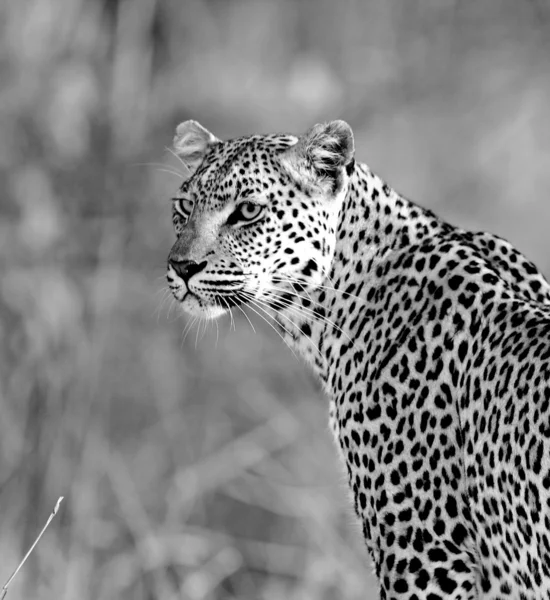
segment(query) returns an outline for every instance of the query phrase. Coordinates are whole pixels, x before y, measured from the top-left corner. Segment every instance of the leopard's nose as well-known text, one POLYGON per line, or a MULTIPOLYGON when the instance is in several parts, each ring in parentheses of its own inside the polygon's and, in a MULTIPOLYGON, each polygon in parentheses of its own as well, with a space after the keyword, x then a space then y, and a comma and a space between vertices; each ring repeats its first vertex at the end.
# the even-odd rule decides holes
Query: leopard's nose
POLYGON ((178 260, 170 259, 169 263, 172 267, 178 276, 187 284, 188 280, 195 274, 203 270, 207 266, 207 261, 203 261, 199 263, 195 261, 191 260, 178 260))

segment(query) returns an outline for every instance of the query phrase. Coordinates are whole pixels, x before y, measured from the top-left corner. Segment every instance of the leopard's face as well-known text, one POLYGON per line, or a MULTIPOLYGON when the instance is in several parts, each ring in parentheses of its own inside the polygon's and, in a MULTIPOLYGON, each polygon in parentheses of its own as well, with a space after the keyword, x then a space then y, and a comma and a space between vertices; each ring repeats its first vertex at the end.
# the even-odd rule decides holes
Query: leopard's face
POLYGON ((348 184, 346 168, 353 160, 353 143, 349 127, 341 122, 316 127, 302 138, 290 136, 256 136, 221 142, 195 122, 186 122, 178 127, 175 142, 177 152, 191 170, 191 177, 184 182, 173 200, 173 222, 177 239, 169 254, 167 277, 170 288, 183 309, 194 316, 215 318, 234 306, 247 304, 260 313, 268 307, 280 308, 289 289, 311 289, 321 285, 329 270, 334 253, 337 219, 348 184))

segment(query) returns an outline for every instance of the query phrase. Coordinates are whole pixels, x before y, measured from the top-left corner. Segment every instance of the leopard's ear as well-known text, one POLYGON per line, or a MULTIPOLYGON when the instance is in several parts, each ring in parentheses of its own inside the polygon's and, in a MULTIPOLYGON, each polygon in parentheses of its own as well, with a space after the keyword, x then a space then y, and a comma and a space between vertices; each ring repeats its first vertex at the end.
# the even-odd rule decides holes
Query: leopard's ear
POLYGON ((221 141, 196 121, 192 120, 188 120, 179 124, 176 129, 176 133, 173 142, 174 150, 188 168, 190 177, 195 172, 202 162, 210 146, 221 141))
POLYGON ((316 125, 299 138, 297 143, 286 151, 284 161, 291 170, 310 183, 320 185, 323 189, 329 187, 334 193, 339 190, 344 173, 353 167, 354 157, 354 141, 352 129, 345 121, 337 120, 328 123, 316 125))

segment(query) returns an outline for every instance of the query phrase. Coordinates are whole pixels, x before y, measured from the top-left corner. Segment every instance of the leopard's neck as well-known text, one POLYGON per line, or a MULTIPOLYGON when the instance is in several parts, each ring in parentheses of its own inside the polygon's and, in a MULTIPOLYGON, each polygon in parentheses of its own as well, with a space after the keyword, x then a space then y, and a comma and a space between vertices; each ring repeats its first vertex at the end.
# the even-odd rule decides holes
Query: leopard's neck
POLYGON ((336 234, 337 239, 330 273, 321 287, 313 291, 303 291, 293 299, 300 307, 285 311, 284 318, 279 320, 285 340, 310 363, 329 393, 336 395, 341 389, 342 375, 339 371, 341 357, 348 352, 363 352, 363 338, 375 329, 379 315, 369 314, 369 306, 379 284, 388 274, 392 256, 406 247, 414 247, 437 235, 454 229, 430 212, 405 199, 362 164, 356 164, 350 179, 348 192, 341 206, 336 234))

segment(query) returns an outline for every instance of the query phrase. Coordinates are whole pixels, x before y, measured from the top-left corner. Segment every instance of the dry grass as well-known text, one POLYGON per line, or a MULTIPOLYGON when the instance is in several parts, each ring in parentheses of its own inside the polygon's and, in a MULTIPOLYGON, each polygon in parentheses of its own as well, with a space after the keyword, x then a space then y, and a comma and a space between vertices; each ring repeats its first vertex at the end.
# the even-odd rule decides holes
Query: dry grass
POLYGON ((38 534, 35 540, 32 544, 2 587, 0 591, 0 600, 4 600, 11 584, 24 566, 26 562, 31 555, 47 529, 57 514, 64 497, 60 496, 57 501, 45 524, 38 534))
POLYGON ((0 181, 2 185, 0 236, 0 581, 4 581, 30 546, 59 494, 66 497, 62 511, 10 588, 9 600, 26 599, 292 599, 373 598, 377 596, 326 422, 326 401, 315 382, 267 326, 252 317, 256 335, 242 314, 204 331, 195 327, 183 338, 186 321, 164 296, 164 260, 172 241, 168 199, 177 185, 177 163, 164 150, 179 119, 197 118, 221 137, 259 130, 302 130, 317 120, 346 117, 356 129, 358 153, 400 189, 460 224, 490 229, 510 238, 549 273, 548 235, 550 174, 547 108, 550 98, 547 70, 549 9, 541 2, 363 2, 235 0, 225 2, 161 0, 89 2, 82 0, 10 0, 0 11, 0 181))

